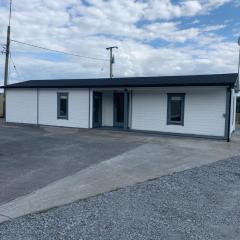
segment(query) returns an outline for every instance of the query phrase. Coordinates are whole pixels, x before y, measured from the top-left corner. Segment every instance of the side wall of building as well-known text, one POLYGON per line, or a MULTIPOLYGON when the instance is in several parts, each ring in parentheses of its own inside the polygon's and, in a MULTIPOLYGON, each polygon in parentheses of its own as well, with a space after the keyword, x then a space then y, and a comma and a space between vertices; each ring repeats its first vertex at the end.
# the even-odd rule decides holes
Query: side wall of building
POLYGON ((89 90, 87 89, 39 89, 39 124, 43 125, 64 126, 68 127, 87 128, 89 127, 89 90), (57 93, 68 93, 68 119, 57 119, 57 93))
POLYGON ((33 124, 37 124, 37 90, 35 89, 10 89, 6 91, 6 121, 9 122, 22 123, 33 124))
POLYGON ((132 95, 132 114, 131 116, 132 120, 131 129, 165 132, 188 134, 203 135, 220 137, 224 137, 225 131, 226 94, 226 87, 179 87, 174 88, 167 88, 143 90, 134 89, 132 95), (184 121, 184 125, 167 125, 167 93, 185 93, 184 121))
POLYGON ((230 90, 232 91, 231 94, 231 110, 230 125, 230 135, 235 131, 236 125, 236 112, 237 98, 237 94, 236 94, 234 89, 230 90))
POLYGON ((4 98, 3 93, 0 93, 0 117, 3 117, 3 111, 4 105, 3 107, 4 102, 4 98))
POLYGON ((89 103, 90 98, 89 95, 90 92, 89 89, 40 89, 7 89, 7 114, 6 118, 7 122, 35 124, 58 126, 72 127, 85 128, 91 127, 90 123, 91 119, 89 103), (68 92, 68 120, 64 119, 57 119, 57 95, 58 91, 60 93, 64 92, 68 92))

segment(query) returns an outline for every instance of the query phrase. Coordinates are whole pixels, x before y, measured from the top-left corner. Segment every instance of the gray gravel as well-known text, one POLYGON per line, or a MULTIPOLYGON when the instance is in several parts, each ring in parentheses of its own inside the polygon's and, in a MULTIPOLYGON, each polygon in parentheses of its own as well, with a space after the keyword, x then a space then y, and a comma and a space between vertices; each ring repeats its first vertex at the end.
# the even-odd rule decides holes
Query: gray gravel
POLYGON ((229 240, 234 239, 240 239, 240 156, 209 165, 162 177, 158 179, 139 184, 84 200, 78 202, 37 214, 33 214, 4 223, 0 225, 0 240, 10 239, 20 240, 31 239, 73 239, 84 240, 98 239, 125 240, 132 239, 136 240, 147 239, 170 239, 174 240, 179 239, 214 239, 218 240, 225 239, 229 240))

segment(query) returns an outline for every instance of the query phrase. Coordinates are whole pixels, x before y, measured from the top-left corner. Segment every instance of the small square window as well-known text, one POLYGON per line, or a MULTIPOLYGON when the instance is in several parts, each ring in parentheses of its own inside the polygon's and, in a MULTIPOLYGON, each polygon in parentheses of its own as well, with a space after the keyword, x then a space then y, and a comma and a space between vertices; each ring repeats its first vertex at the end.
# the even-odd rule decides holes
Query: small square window
POLYGON ((59 119, 68 119, 68 93, 57 93, 57 108, 58 106, 57 117, 59 119))
POLYGON ((184 109, 185 95, 184 93, 180 93, 172 94, 174 93, 169 93, 168 96, 167 116, 167 124, 170 125, 170 124, 177 125, 184 125, 184 109))

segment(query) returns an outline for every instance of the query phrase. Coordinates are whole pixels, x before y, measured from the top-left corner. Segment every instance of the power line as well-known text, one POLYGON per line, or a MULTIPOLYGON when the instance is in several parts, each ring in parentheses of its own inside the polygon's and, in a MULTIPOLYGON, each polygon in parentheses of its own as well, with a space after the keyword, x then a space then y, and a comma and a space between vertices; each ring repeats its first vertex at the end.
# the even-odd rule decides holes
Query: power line
POLYGON ((0 44, 2 48, 0 51, 0 52, 2 55, 5 54, 6 47, 5 44, 0 44))
POLYGON ((19 73, 19 71, 18 71, 16 66, 13 60, 11 52, 10 53, 10 59, 13 65, 15 71, 20 79, 21 79, 21 75, 19 73))
POLYGON ((67 55, 69 55, 77 57, 89 59, 93 60, 102 61, 109 61, 106 59, 98 58, 86 56, 76 54, 72 53, 70 53, 62 51, 52 49, 40 46, 34 45, 35 44, 30 44, 28 43, 15 40, 11 39, 11 41, 17 43, 33 47, 45 50, 59 53, 67 55))

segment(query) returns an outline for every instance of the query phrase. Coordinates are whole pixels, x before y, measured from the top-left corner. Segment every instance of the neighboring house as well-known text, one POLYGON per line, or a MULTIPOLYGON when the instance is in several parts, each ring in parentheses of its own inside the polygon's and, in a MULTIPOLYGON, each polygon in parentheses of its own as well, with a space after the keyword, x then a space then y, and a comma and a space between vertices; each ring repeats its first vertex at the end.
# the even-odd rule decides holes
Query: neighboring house
POLYGON ((217 74, 213 75, 174 76, 162 77, 144 77, 101 79, 33 80, 6 86, 6 121, 9 122, 35 124, 83 128, 90 128, 113 127, 125 130, 131 130, 155 132, 222 139, 230 139, 231 135, 235 128, 235 116, 236 98, 234 88, 237 78, 237 74, 217 74))
POLYGON ((0 93, 0 118, 4 117, 3 116, 3 107, 4 101, 4 97, 2 93, 0 93))

